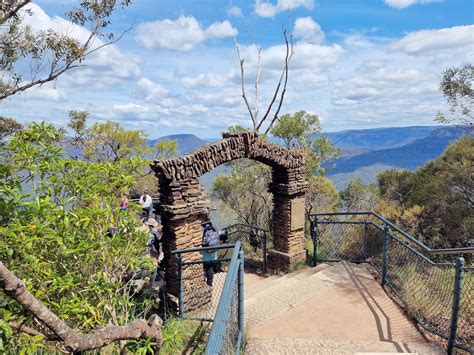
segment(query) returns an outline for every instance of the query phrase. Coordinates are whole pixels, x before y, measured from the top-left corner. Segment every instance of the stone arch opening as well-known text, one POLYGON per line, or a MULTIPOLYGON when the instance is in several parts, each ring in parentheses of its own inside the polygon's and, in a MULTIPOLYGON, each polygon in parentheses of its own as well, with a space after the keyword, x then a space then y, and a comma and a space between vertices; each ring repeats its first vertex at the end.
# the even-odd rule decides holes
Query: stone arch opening
MULTIPOLYGON (((163 161, 154 161, 151 167, 158 179, 161 204, 161 214, 163 229, 164 265, 167 271, 166 279, 168 292, 178 295, 178 268, 176 259, 170 255, 173 250, 200 247, 202 242, 201 224, 209 220, 209 211, 211 202, 197 179, 218 166, 237 159, 246 158, 261 162, 271 167, 272 173, 272 180, 268 187, 273 196, 273 211, 271 223, 271 231, 273 238, 273 248, 268 251, 269 269, 288 269, 305 258, 304 241, 304 207, 307 184, 305 177, 305 156, 302 150, 288 150, 270 142, 254 133, 225 133, 221 141, 206 145, 187 155, 163 161)), ((190 261, 200 259, 199 253, 190 254, 190 261)), ((197 271, 196 282, 202 276, 197 271)))

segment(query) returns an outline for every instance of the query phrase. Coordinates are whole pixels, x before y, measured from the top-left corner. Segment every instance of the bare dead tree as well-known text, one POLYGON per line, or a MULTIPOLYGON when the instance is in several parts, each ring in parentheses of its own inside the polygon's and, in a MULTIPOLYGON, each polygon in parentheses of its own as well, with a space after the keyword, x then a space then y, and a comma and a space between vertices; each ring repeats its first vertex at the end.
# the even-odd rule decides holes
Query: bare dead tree
POLYGON ((289 68, 289 64, 294 54, 294 48, 292 35, 288 35, 286 29, 283 29, 283 34, 285 42, 286 50, 284 65, 281 72, 280 77, 270 102, 262 118, 258 118, 259 112, 259 86, 261 75, 261 46, 257 45, 257 72, 255 84, 255 102, 253 110, 246 95, 245 84, 245 73, 244 66, 245 60, 241 57, 240 46, 237 41, 234 41, 240 65, 241 77, 241 95, 249 112, 253 127, 253 131, 258 133, 269 117, 272 117, 267 127, 264 132, 264 134, 268 134, 277 119, 285 97, 288 79, 289 68), (276 103, 276 110, 272 113, 272 108, 276 103))
POLYGON ((27 311, 34 316, 37 321, 50 332, 47 332, 14 322, 10 322, 10 326, 15 329, 34 336, 41 336, 46 340, 58 342, 69 352, 77 352, 99 348, 109 344, 115 341, 126 340, 131 340, 151 338, 157 345, 154 353, 158 353, 162 340, 162 334, 161 330, 162 320, 155 314, 147 321, 140 319, 135 320, 123 326, 112 325, 108 326, 102 330, 89 334, 82 333, 74 330, 68 326, 65 322, 45 306, 28 291, 25 283, 17 277, 0 261, 0 288, 4 290, 5 294, 15 300, 27 311))

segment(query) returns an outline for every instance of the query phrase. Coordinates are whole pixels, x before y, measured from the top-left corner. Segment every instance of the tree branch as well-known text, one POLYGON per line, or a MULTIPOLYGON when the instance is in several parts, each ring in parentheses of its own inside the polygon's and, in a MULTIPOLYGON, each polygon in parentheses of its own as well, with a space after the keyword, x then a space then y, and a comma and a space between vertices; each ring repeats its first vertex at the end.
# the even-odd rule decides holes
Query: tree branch
POLYGON ((244 79, 244 59, 242 59, 238 42, 234 39, 234 42, 238 56, 241 70, 241 87, 242 93, 241 95, 244 100, 245 103, 249 112, 253 125, 255 132, 259 129, 255 127, 257 126, 256 119, 249 104, 247 97, 246 98, 244 79))
POLYGON ((82 59, 105 47, 115 44, 122 39, 125 34, 132 30, 133 25, 124 31, 116 38, 100 45, 94 48, 91 48, 95 40, 99 34, 100 26, 96 25, 92 30, 89 36, 85 42, 81 47, 80 55, 76 55, 66 60, 66 59, 60 64, 60 59, 54 60, 51 64, 51 69, 46 78, 36 80, 36 75, 43 69, 37 69, 36 73, 33 78, 29 83, 22 86, 15 87, 13 90, 7 90, 0 95, 0 101, 8 97, 25 91, 35 86, 40 86, 44 84, 55 80, 65 72, 75 68, 84 66, 86 65, 75 64, 76 62, 80 63, 82 59))
MULTIPOLYGON (((278 89, 279 89, 283 75, 284 75, 285 79, 283 89, 280 98, 278 107, 271 122, 270 123, 265 132, 265 134, 268 134, 277 118, 281 108, 285 96, 288 79, 289 62, 294 54, 294 51, 292 35, 290 35, 291 47, 290 47, 287 35, 285 29, 283 32, 285 38, 286 50, 285 64, 280 81, 278 85, 278 89)), ((273 99, 268 111, 269 112, 274 101, 273 99)), ((274 98, 276 97, 278 91, 276 91, 274 98)), ((263 119, 260 124, 260 126, 263 122, 263 119)))
POLYGON ((112 343, 113 341, 122 340, 146 338, 150 338, 157 342, 156 352, 158 352, 162 340, 161 325, 161 320, 158 316, 154 315, 147 321, 141 319, 135 320, 123 326, 109 326, 104 329, 91 334, 86 334, 78 332, 70 328, 65 322, 52 312, 37 299, 28 291, 24 282, 13 274, 1 261, 0 264, 0 287, 4 290, 6 295, 17 301, 21 305, 52 332, 64 345, 68 351, 75 352, 96 349, 112 343))
MULTIPOLYGON (((18 18, 17 15, 18 12, 25 6, 32 1, 30 0, 23 0, 12 9, 1 17, 0 19, 0 23, 4 24, 3 23, 13 17, 18 18)), ((0 5, 0 9, 2 9, 3 6, 1 6, 0 5)), ((8 6, 9 5, 4 5, 4 6, 8 6)))
POLYGON ((48 340, 52 341, 56 341, 60 340, 60 339, 53 335, 45 334, 42 332, 28 326, 15 322, 9 322, 9 326, 12 328, 27 334, 34 336, 40 336, 48 340))

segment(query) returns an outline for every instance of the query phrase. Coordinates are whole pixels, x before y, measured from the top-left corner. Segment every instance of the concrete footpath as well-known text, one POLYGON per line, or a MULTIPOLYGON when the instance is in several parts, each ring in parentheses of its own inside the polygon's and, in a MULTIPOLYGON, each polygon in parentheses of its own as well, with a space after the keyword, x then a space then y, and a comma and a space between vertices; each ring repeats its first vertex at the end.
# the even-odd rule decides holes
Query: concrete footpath
POLYGON ((246 299, 245 304, 248 339, 245 352, 251 354, 332 354, 393 353, 444 354, 444 350, 437 346, 428 343, 385 292, 369 272, 366 265, 360 265, 344 262, 329 265, 325 264, 283 276, 262 280, 249 277, 249 283, 246 287, 246 299))

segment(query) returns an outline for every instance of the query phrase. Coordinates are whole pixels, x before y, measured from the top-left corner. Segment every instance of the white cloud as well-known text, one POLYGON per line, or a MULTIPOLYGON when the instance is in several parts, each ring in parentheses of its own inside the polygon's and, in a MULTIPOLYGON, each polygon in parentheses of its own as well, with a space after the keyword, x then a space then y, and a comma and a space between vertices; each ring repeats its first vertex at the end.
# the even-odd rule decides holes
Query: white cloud
POLYGON ((299 38, 306 42, 311 43, 320 43, 324 42, 325 37, 324 33, 321 29, 320 25, 314 21, 311 17, 301 17, 296 19, 294 27, 293 32, 294 37, 299 38))
POLYGON ((468 26, 458 26, 447 28, 432 30, 423 30, 410 33, 392 45, 392 49, 400 50, 413 55, 422 55, 451 54, 457 55, 457 52, 452 51, 459 50, 465 53, 467 51, 472 54, 474 51, 474 25, 470 25, 468 26))
MULTIPOLYGON (((445 109, 445 102, 438 88, 443 70, 450 66, 458 66, 474 57, 472 41, 472 26, 462 26, 413 32, 397 39, 380 37, 376 30, 363 31, 352 30, 349 35, 339 34, 339 42, 325 41, 323 29, 310 17, 296 18, 293 34, 296 39, 294 57, 290 63, 289 82, 281 113, 294 112, 301 109, 318 114, 324 121, 324 128, 332 130, 418 124, 432 124, 437 111, 445 109)), ((234 52, 227 46, 209 46, 206 50, 189 53, 148 52, 144 61, 113 46, 111 52, 103 51, 85 68, 80 68, 62 77, 54 87, 43 87, 36 92, 31 91, 5 102, 2 111, 23 121, 37 119, 66 118, 68 110, 81 107, 91 112, 92 118, 117 120, 129 128, 147 129, 151 137, 181 132, 192 133, 207 137, 215 136, 231 124, 250 125, 250 119, 240 93, 240 69, 234 52), (126 80, 131 85, 125 86, 116 85, 126 80), (83 84, 93 89, 84 90, 83 84)), ((262 48, 260 94, 260 116, 270 101, 282 69, 286 49, 284 45, 269 45, 262 48)), ((167 37, 179 47, 189 44, 191 49, 199 46, 207 40, 230 36, 233 28, 228 21, 219 22, 207 27, 192 18, 185 18, 188 28, 167 37)), ((257 47, 242 43, 241 52, 245 60, 245 74, 247 95, 253 107, 257 47)), ((161 32, 150 32, 147 36, 152 38, 151 47, 162 47, 153 36, 164 37, 161 32)), ((137 45, 134 39, 125 39, 118 45, 137 45)), ((275 7, 282 2, 266 0, 275 7)), ((171 21, 177 26, 178 17, 171 21)))
POLYGON ((242 17, 243 17, 243 14, 241 8, 237 6, 233 6, 227 9, 227 13, 229 16, 242 17))
POLYGON ((416 4, 421 4, 438 2, 442 2, 444 0, 384 0, 385 3, 389 6, 393 8, 399 9, 403 9, 413 5, 416 4))
POLYGON ((299 7, 303 7, 309 9, 309 10, 313 9, 314 5, 314 0, 277 0, 276 4, 269 2, 260 0, 256 0, 255 7, 255 12, 258 16, 265 17, 273 17, 279 13, 285 11, 294 9, 299 7))
MULTIPOLYGON (((327 67, 335 64, 344 52, 343 48, 337 44, 331 45, 323 45, 299 42, 294 47, 294 55, 290 63, 290 69, 303 69, 310 70, 327 67)), ((280 73, 282 69, 286 52, 286 45, 276 45, 262 50, 261 55, 261 65, 263 70, 273 71, 276 73, 280 73)), ((249 46, 241 46, 241 53, 246 62, 249 69, 256 67, 257 48, 254 44, 249 46)))
MULTIPOLYGON (((102 87, 113 84, 116 84, 124 80, 133 79, 140 75, 140 59, 136 56, 129 53, 122 52, 115 44, 104 47, 88 56, 80 63, 86 67, 77 68, 68 72, 59 79, 73 86, 92 85, 95 87, 102 87)), ((50 16, 34 3, 29 3, 24 11, 31 11, 31 16, 25 12, 23 13, 25 25, 29 25, 34 31, 46 31, 51 29, 58 32, 75 38, 84 43, 90 36, 90 31, 63 18, 58 16, 50 16)), ((106 43, 100 39, 96 37, 90 49, 94 49, 106 43)))
POLYGON ((37 100, 44 101, 51 101, 58 102, 66 100, 68 96, 65 91, 66 90, 56 88, 52 82, 50 82, 40 86, 33 87, 26 91, 22 94, 25 99, 37 100))
MULTIPOLYGON (((50 29, 73 37, 81 41, 87 40, 90 35, 90 31, 63 18, 58 16, 49 16, 41 7, 34 3, 30 3, 21 10, 22 24, 30 26, 35 31, 46 31, 50 29), (27 13, 31 11, 31 16, 27 13)), ((100 39, 99 42, 95 44, 97 45, 101 44, 100 39)))
POLYGON ((223 75, 212 73, 207 73, 205 74, 200 74, 194 77, 188 76, 181 77, 179 80, 185 87, 189 88, 193 88, 205 86, 214 87, 220 87, 228 84, 231 77, 228 75, 223 75))
POLYGON ((334 102, 340 103, 352 103, 360 101, 377 99, 382 97, 386 99, 389 98, 393 99, 396 96, 405 96, 435 93, 438 91, 437 79, 435 75, 415 69, 402 69, 396 68, 384 67, 377 70, 369 72, 356 76, 349 80, 340 81, 335 84, 335 93, 334 102))
POLYGON ((145 102, 161 102, 169 92, 169 90, 147 78, 143 77, 138 81, 137 86, 134 92, 134 96, 138 98, 142 98, 145 102))
POLYGON ((148 49, 153 49, 158 47, 181 51, 189 51, 198 45, 209 39, 218 39, 236 36, 238 32, 227 20, 223 22, 216 22, 210 25, 207 29, 203 29, 197 20, 191 16, 181 16, 175 21, 168 19, 142 23, 138 26, 135 39, 148 49))
POLYGON ((210 25, 205 31, 206 37, 211 38, 222 39, 220 38, 232 37, 236 36, 238 33, 237 29, 236 29, 231 25, 229 21, 225 20, 227 21, 221 22, 216 22, 210 25))
POLYGON ((161 113, 166 115, 171 114, 169 110, 158 105, 146 105, 129 102, 122 104, 115 104, 108 106, 101 106, 96 108, 95 113, 99 118, 109 120, 116 120, 123 121, 132 122, 138 119, 145 120, 158 120, 158 117, 161 113))

